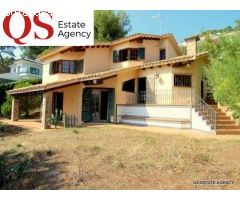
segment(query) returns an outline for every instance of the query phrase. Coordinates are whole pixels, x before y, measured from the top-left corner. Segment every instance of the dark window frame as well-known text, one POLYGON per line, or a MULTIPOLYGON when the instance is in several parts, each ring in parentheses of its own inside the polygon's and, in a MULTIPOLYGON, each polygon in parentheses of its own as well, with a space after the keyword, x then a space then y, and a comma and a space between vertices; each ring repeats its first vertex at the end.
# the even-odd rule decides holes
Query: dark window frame
POLYGON ((166 50, 167 49, 163 48, 161 50, 160 48, 159 55, 159 59, 161 60, 165 60, 166 58, 166 50), (164 52, 164 54, 160 53, 163 52, 164 52))
POLYGON ((82 59, 80 60, 61 60, 53 61, 50 65, 49 74, 56 74, 60 73, 69 74, 74 74, 83 73, 84 69, 84 60, 82 59))
POLYGON ((192 88, 193 82, 192 74, 174 74, 174 87, 181 87, 192 88))
MULTIPOLYGON (((31 74, 36 75, 40 75, 40 69, 34 67, 30 67, 29 71, 30 73, 31 74), (37 73, 32 72, 34 71, 37 73)), ((24 73, 26 73, 25 71, 24 73)))
POLYGON ((114 63, 127 61, 131 61, 144 60, 145 58, 145 47, 141 47, 137 48, 130 48, 120 49, 119 51, 115 50, 113 50, 112 57, 113 64, 114 63))

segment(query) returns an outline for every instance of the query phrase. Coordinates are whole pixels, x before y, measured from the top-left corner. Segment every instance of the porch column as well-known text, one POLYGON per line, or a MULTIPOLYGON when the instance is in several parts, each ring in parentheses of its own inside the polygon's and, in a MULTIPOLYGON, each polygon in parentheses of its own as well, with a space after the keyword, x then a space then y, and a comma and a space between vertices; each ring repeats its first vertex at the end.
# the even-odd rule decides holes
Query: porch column
POLYGON ((15 96, 13 96, 12 103, 11 118, 12 121, 18 121, 19 117, 19 99, 15 96))
POLYGON ((42 123, 42 127, 45 129, 50 127, 50 124, 48 122, 49 117, 52 115, 52 92, 46 92, 43 94, 42 103, 42 114, 41 112, 42 116, 41 119, 42 123))

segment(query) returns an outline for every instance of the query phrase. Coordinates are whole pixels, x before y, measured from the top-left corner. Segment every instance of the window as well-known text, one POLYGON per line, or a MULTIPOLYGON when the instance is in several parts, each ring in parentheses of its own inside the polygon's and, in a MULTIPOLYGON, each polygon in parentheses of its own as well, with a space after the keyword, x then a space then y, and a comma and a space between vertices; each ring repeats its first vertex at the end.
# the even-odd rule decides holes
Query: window
POLYGON ((174 78, 174 86, 181 87, 192 87, 192 76, 190 75, 176 75, 175 73, 174 78))
POLYGON ((135 88, 135 79, 132 79, 124 82, 122 87, 122 91, 133 92, 134 94, 135 88))
POLYGON ((165 60, 166 58, 166 50, 165 49, 161 49, 160 52, 160 60, 165 60))
POLYGON ((74 61, 62 61, 61 68, 61 72, 64 73, 74 73, 74 61))
POLYGON ((138 51, 138 59, 145 59, 145 48, 139 48, 138 51))
POLYGON ((22 68, 22 73, 28 73, 28 67, 24 66, 22 68))
POLYGON ((138 49, 130 49, 130 60, 138 60, 138 49))
POLYGON ((120 50, 119 53, 119 62, 120 62, 128 60, 128 49, 122 49, 124 50, 120 50))
POLYGON ((63 73, 68 73, 72 74, 79 73, 83 73, 84 61, 85 60, 80 60, 72 61, 74 60, 68 61, 64 60, 66 61, 55 61, 51 63, 49 71, 50 74, 63 73))
POLYGON ((130 60, 140 60, 145 59, 145 48, 126 48, 128 49, 123 49, 118 52, 115 49, 113 52, 113 61, 114 63, 119 62, 130 60))
POLYGON ((30 73, 35 75, 39 75, 40 71, 38 68, 36 68, 30 67, 30 73))
POLYGON ((115 49, 113 52, 113 61, 114 63, 118 62, 118 53, 115 49))
POLYGON ((75 73, 83 73, 84 67, 84 60, 78 60, 80 61, 75 61, 75 65, 74 69, 75 73))

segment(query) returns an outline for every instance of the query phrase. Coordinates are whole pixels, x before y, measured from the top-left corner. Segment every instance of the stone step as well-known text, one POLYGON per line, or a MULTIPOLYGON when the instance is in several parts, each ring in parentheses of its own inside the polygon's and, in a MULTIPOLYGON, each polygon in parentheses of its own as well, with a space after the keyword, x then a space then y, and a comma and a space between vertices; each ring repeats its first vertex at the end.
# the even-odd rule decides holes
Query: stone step
POLYGON ((231 118, 227 116, 217 116, 217 120, 231 120, 231 118))
POLYGON ((220 129, 232 129, 230 130, 235 129, 239 129, 239 127, 238 126, 234 124, 235 125, 229 124, 222 124, 218 125, 217 123, 217 130, 220 129))
POLYGON ((222 112, 221 109, 215 108, 213 108, 214 111, 218 113, 221 113, 222 112))
POLYGON ((219 135, 240 135, 240 129, 221 129, 217 130, 216 134, 219 135))
POLYGON ((217 123, 218 124, 230 124, 235 125, 235 122, 231 120, 219 120, 218 118, 217 123))

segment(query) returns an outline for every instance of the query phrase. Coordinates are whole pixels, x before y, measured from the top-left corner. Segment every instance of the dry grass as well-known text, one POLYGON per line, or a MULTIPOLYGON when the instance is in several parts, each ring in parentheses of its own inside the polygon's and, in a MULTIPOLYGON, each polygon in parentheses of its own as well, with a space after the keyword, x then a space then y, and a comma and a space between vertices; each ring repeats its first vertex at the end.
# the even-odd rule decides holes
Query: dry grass
POLYGON ((240 139, 236 138, 232 139, 217 139, 205 137, 190 137, 186 135, 178 134, 167 134, 163 132, 150 132, 124 128, 120 126, 107 125, 105 126, 96 126, 84 127, 76 129, 62 129, 31 132, 26 132, 25 134, 15 135, 9 134, 0 138, 0 154, 3 160, 11 166, 17 163, 20 165, 20 179, 17 173, 8 179, 0 187, 8 189, 81 189, 240 189, 240 139), (232 185, 194 185, 193 182, 198 180, 226 180, 233 181, 232 185))

